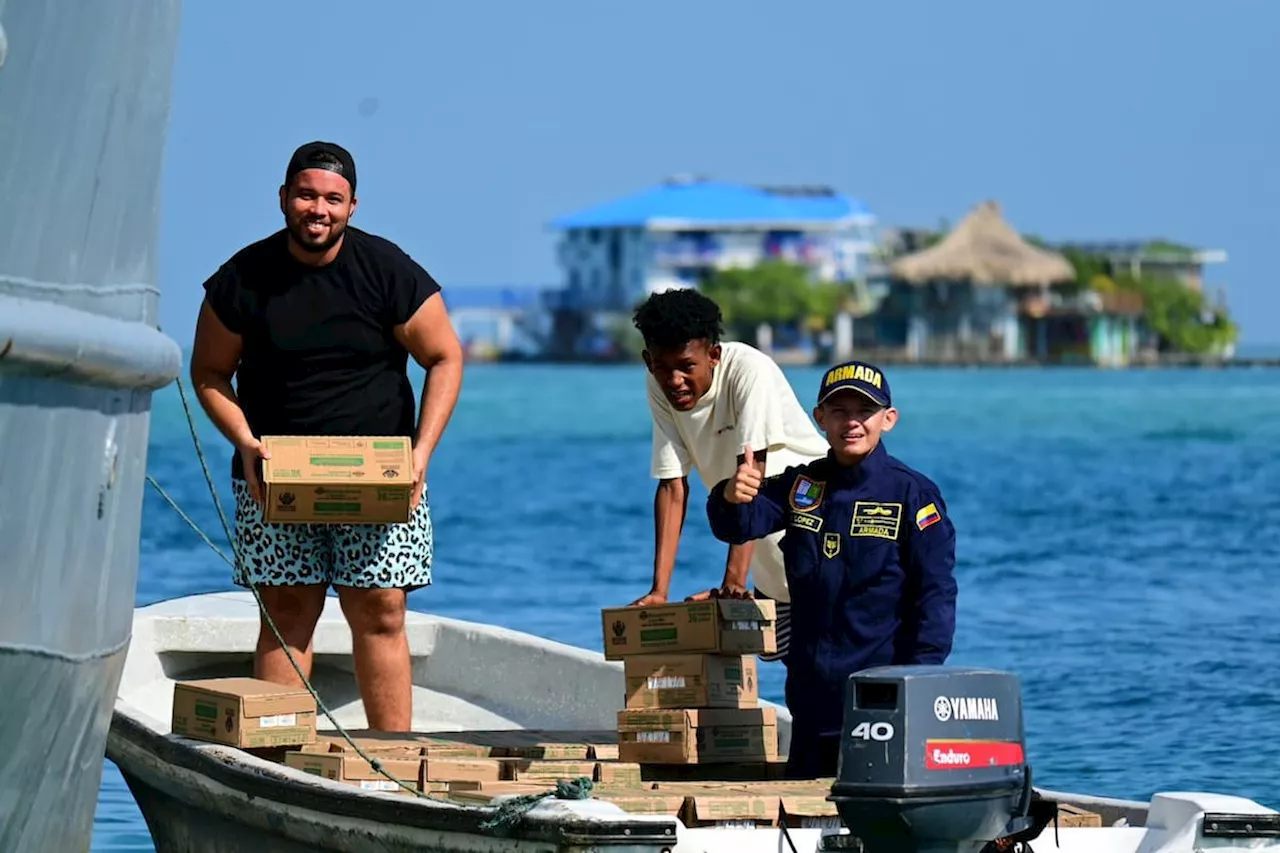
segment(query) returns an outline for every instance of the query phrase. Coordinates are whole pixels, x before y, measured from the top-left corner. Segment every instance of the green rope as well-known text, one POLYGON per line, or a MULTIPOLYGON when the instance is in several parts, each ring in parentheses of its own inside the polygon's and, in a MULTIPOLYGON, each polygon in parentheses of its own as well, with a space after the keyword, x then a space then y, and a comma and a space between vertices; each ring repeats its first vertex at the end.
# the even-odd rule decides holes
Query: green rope
POLYGON ((590 798, 594 783, 586 776, 571 780, 559 780, 553 791, 516 796, 504 801, 496 807, 494 816, 480 824, 480 829, 501 836, 510 835, 517 827, 525 815, 545 799, 551 797, 564 800, 584 800, 590 798))
MULTIPOLYGON (((504 836, 514 831, 528 812, 549 797, 564 800, 584 800, 590 798, 595 783, 589 778, 584 776, 571 780, 559 780, 552 791, 513 797, 500 804, 492 817, 480 825, 481 830, 504 836)), ((264 622, 268 625, 296 673, 321 711, 351 748, 377 772, 400 787, 426 799, 427 794, 390 775, 377 759, 365 753, 353 740, 347 731, 338 723, 304 674, 267 611, 256 585, 246 581, 254 595, 264 622)), ((228 541, 239 559, 240 554, 228 520, 219 499, 180 375, 177 384, 185 416, 210 494, 228 541)), ((158 493, 190 528, 234 570, 236 564, 180 506, 151 475, 147 474, 146 479, 158 493)))
MULTIPOLYGON (((390 775, 377 759, 365 753, 353 740, 344 728, 338 723, 302 671, 268 612, 256 585, 251 582, 247 582, 256 600, 263 619, 272 632, 299 678, 315 701, 319 709, 358 756, 370 764, 375 771, 405 790, 425 798, 428 794, 390 775)), ((235 551, 237 560, 241 556, 216 490, 186 395, 181 376, 176 381, 188 425, 212 500, 220 518, 227 540, 235 551)), ((146 479, 189 526, 234 570, 236 563, 217 547, 205 531, 181 509, 171 497, 149 473, 146 479)))

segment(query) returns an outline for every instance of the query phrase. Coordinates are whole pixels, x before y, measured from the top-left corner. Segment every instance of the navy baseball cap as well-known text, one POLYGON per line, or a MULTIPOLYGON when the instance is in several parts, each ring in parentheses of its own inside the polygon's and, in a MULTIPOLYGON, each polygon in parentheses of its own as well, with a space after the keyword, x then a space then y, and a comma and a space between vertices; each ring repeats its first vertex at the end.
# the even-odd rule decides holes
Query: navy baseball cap
POLYGON ((331 171, 345 178, 349 182, 353 196, 356 188, 356 171, 353 157, 346 149, 335 143, 320 141, 313 141, 302 145, 295 150, 289 162, 285 177, 285 184, 288 185, 297 173, 304 170, 314 168, 331 171), (324 159, 316 160, 317 154, 328 155, 339 162, 335 164, 324 159))
POLYGON ((816 404, 820 405, 831 395, 842 390, 854 390, 860 392, 878 405, 888 407, 892 404, 889 383, 880 369, 870 364, 859 361, 850 361, 830 368, 823 376, 816 404))

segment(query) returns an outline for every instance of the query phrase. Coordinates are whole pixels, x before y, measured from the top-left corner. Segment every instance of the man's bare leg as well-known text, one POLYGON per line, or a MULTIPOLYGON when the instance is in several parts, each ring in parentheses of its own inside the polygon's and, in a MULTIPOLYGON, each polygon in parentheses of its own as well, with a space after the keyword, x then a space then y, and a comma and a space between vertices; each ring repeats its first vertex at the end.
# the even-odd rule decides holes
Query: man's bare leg
MULTIPOLYGON (((305 676, 310 679, 312 663, 312 641, 314 630, 323 609, 327 584, 276 587, 258 586, 264 606, 305 676)), ((302 687, 302 683, 265 619, 260 616, 260 629, 255 656, 255 677, 274 683, 302 687)))
POLYGON ((406 592, 401 589, 372 589, 338 586, 338 592, 343 611, 352 630, 354 669, 370 729, 391 732, 409 732, 412 726, 412 686, 409 648, 405 631, 406 592))

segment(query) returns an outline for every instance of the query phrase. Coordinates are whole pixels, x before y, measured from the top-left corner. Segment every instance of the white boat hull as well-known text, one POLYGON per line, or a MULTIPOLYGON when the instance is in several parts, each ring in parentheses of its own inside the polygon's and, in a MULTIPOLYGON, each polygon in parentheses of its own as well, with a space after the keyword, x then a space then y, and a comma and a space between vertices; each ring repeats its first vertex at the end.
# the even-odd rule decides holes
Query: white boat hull
MULTIPOLYGON (((766 853, 819 851, 828 829, 763 829, 689 828, 674 816, 629 814, 600 800, 543 800, 507 834, 483 829, 495 806, 474 806, 374 791, 328 780, 227 747, 175 737, 168 732, 172 679, 249 673, 258 624, 256 606, 250 594, 219 594, 176 600, 140 610, 108 740, 108 756, 117 763, 149 825, 158 853, 228 853, 250 849, 267 853, 336 853, 417 851, 579 853, 590 851, 693 853, 766 853)), ((414 731, 437 731, 486 728, 610 729, 624 690, 620 666, 593 653, 508 630, 412 613, 407 625, 415 674, 414 731)), ((1043 792, 1046 796, 1079 805, 1104 817, 1104 828, 1050 827, 1032 844, 1037 853, 1191 853, 1206 845, 1201 833, 1204 812, 1253 814, 1261 825, 1277 814, 1249 800, 1202 793, 1160 794, 1149 803, 1043 792)), ((317 689, 344 727, 363 727, 363 717, 350 677, 350 634, 332 598, 315 639, 317 689)), ((1255 850, 1280 850, 1274 839, 1213 839, 1213 843, 1255 850)), ((789 715, 780 708, 780 725, 789 744, 789 715)))

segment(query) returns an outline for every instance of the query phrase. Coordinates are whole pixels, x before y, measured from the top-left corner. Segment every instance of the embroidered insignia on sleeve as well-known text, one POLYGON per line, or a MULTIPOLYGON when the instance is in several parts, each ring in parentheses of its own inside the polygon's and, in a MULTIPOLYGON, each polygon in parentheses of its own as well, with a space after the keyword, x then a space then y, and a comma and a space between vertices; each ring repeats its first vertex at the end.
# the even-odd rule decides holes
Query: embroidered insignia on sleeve
POLYGON ((812 512, 821 504, 826 483, 812 480, 804 476, 798 476, 793 483, 789 497, 791 508, 799 512, 812 512))

